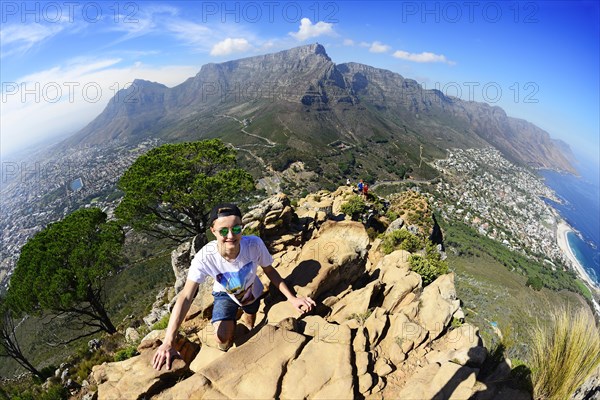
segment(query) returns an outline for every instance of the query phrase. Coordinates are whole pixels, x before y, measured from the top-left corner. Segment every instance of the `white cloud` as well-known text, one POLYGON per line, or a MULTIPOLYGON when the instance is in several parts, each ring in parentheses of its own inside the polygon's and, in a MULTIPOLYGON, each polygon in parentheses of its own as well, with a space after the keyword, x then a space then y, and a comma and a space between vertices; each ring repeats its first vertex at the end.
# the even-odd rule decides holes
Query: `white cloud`
POLYGON ((355 44, 355 42, 351 39, 344 39, 343 44, 343 45, 348 46, 354 46, 355 44))
POLYGON ((187 45, 194 47, 201 50, 209 50, 208 43, 214 42, 214 31, 204 25, 182 20, 173 20, 166 25, 166 29, 175 36, 175 38, 187 45))
POLYGON ((0 120, 1 144, 2 155, 6 155, 47 139, 76 132, 100 114, 117 91, 126 87, 136 78, 162 83, 169 87, 175 86, 198 72, 198 66, 172 65, 157 67, 136 62, 124 65, 120 58, 100 59, 88 59, 80 58, 72 60, 67 64, 55 67, 19 78, 14 82, 2 82, 2 116, 0 120))
POLYGON ((6 25, 0 32, 0 41, 2 44, 2 49, 0 57, 4 57, 15 54, 23 54, 27 52, 37 44, 56 35, 64 29, 64 25, 57 24, 45 25, 36 23, 30 24, 6 25))
POLYGON ((248 41, 244 38, 227 38, 219 42, 214 45, 209 53, 214 56, 219 56, 228 55, 234 53, 246 52, 252 49, 252 47, 248 41))
POLYGON ((439 55, 431 52, 413 53, 406 52, 406 51, 399 50, 395 52, 394 51, 393 56, 397 58, 402 59, 409 61, 423 63, 436 63, 436 62, 449 64, 454 66, 455 62, 449 60, 443 55, 439 55))
POLYGON ((313 24, 309 18, 302 18, 300 26, 298 32, 291 32, 288 34, 300 41, 303 41, 312 38, 324 35, 334 36, 336 35, 333 29, 333 24, 320 21, 315 24, 313 24))
POLYGON ((376 41, 372 43, 369 49, 370 52, 377 53, 383 53, 388 52, 391 48, 390 46, 383 44, 377 41, 376 41))

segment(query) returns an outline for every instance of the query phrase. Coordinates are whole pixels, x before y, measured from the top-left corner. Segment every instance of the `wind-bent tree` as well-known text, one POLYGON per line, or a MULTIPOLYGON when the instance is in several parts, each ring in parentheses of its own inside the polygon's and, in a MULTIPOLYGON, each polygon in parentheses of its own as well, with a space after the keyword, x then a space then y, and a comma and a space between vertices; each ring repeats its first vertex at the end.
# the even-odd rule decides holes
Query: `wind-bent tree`
POLYGON ((118 269, 121 262, 121 251, 124 239, 123 229, 114 221, 106 222, 107 216, 98 208, 77 210, 60 221, 49 225, 33 237, 24 245, 9 284, 6 299, 8 306, 17 313, 40 314, 46 310, 60 315, 77 316, 70 328, 82 332, 77 338, 88 336, 101 331, 112 333, 117 332, 105 309, 105 296, 104 285, 107 277, 118 269))
POLYGON ((37 370, 33 364, 26 358, 20 347, 16 334, 16 328, 11 310, 6 305, 3 299, 0 299, 0 357, 9 357, 15 360, 20 365, 27 370, 38 377, 42 377, 41 372, 37 370))
POLYGON ((192 236, 205 233, 209 210, 217 203, 234 201, 254 188, 253 178, 249 173, 237 167, 235 150, 226 146, 223 142, 217 139, 194 142, 168 144, 158 147, 139 157, 124 174, 117 185, 126 193, 115 214, 126 224, 155 237, 172 239, 181 242, 192 236))

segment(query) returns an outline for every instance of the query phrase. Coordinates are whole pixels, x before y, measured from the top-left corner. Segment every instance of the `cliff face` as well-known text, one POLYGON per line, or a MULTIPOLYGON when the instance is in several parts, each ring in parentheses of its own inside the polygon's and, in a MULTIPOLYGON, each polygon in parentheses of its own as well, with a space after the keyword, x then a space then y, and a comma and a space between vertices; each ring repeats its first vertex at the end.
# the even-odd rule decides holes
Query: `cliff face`
POLYGON ((245 143, 245 139, 231 132, 231 119, 223 118, 225 114, 239 119, 250 118, 257 122, 254 132, 258 137, 266 137, 278 144, 315 154, 327 154, 326 145, 339 139, 372 152, 376 157, 380 154, 393 156, 407 162, 416 158, 422 144, 426 155, 434 158, 443 155, 446 148, 495 146, 511 160, 524 165, 574 171, 562 148, 544 131, 528 122, 508 117, 502 109, 482 103, 469 102, 447 96, 436 90, 425 90, 415 81, 392 72, 357 63, 334 64, 320 44, 312 44, 280 52, 221 63, 204 65, 196 76, 171 89, 159 84, 138 80, 129 88, 118 92, 101 115, 66 143, 73 145, 82 143, 101 144, 113 140, 132 142, 151 136, 158 136, 168 141, 193 140, 208 136, 222 136, 236 145, 245 143), (406 151, 395 152, 379 144, 394 143, 406 151), (282 131, 292 132, 283 136, 282 131))
MULTIPOLYGON (((183 358, 174 361, 171 370, 154 371, 151 366, 152 355, 165 331, 154 331, 144 339, 139 347, 140 355, 128 360, 94 367, 91 378, 98 386, 98 398, 143 398, 166 399, 193 398, 417 398, 452 397, 469 398, 476 393, 489 398, 508 388, 497 385, 511 372, 507 363, 500 363, 494 371, 480 372, 487 354, 475 327, 462 322, 464 317, 455 290, 453 273, 443 275, 424 288, 420 275, 409 269, 409 252, 398 250, 387 255, 383 254, 378 240, 371 241, 362 223, 345 219, 339 208, 352 194, 352 188, 344 187, 333 193, 323 192, 307 196, 294 209, 285 195, 276 195, 259 204, 243 218, 246 227, 260 231, 274 257, 273 265, 299 295, 312 297, 319 304, 310 315, 301 316, 290 304, 275 293, 269 293, 261 302, 256 327, 249 331, 239 322, 234 347, 226 352, 217 350, 209 320, 212 306, 211 285, 202 286, 183 326, 187 337, 181 337, 177 346, 183 358)), ((177 276, 187 269, 195 246, 186 243, 172 253, 177 276)), ((389 229, 401 229, 403 221, 397 221, 389 229)))

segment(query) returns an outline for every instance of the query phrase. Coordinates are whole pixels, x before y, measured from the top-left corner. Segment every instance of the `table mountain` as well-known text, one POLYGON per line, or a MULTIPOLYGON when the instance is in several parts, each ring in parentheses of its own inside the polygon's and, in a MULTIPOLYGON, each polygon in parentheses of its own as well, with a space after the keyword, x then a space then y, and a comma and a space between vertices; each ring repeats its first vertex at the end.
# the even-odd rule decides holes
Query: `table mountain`
POLYGON ((153 82, 137 80, 127 89, 119 91, 98 117, 64 144, 71 146, 81 144, 96 145, 114 141, 133 143, 149 137, 156 137, 169 141, 194 140, 218 136, 275 169, 283 169, 294 161, 303 160, 309 167, 321 169, 324 177, 333 180, 359 173, 383 179, 401 178, 410 173, 415 176, 430 177, 435 174, 422 160, 445 157, 445 148, 494 146, 513 162, 538 168, 550 168, 574 172, 563 145, 558 145, 547 132, 526 121, 510 117, 499 107, 450 97, 437 90, 425 90, 415 80, 407 79, 396 73, 358 63, 334 64, 321 44, 312 44, 274 53, 203 66, 197 75, 172 88, 153 82))

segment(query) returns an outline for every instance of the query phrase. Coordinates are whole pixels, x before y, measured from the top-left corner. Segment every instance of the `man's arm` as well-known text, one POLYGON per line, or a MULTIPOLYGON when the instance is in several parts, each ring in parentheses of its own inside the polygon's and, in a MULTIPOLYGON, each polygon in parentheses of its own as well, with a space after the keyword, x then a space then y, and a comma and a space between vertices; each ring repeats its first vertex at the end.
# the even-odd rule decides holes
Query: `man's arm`
POLYGON ((292 304, 296 309, 302 313, 310 311, 317 304, 309 297, 298 297, 294 295, 276 269, 270 265, 263 268, 264 272, 273 284, 292 304))
POLYGON ((160 370, 162 365, 166 363, 167 369, 170 369, 173 358, 180 357, 179 353, 175 348, 175 341, 178 329, 187 314, 196 293, 199 284, 191 280, 187 280, 185 285, 181 292, 174 306, 171 314, 163 343, 159 346, 154 355, 152 363, 155 369, 160 370))

